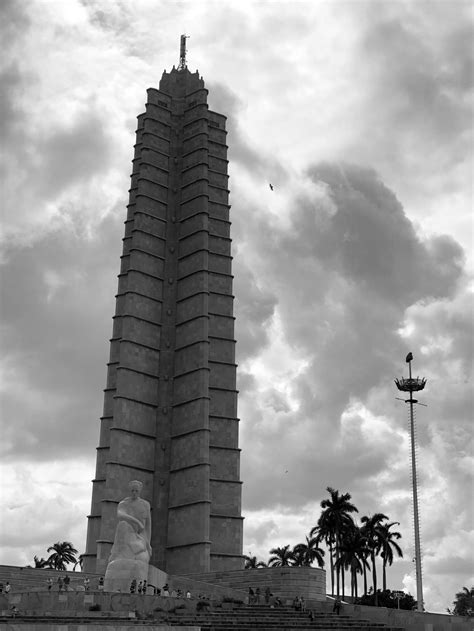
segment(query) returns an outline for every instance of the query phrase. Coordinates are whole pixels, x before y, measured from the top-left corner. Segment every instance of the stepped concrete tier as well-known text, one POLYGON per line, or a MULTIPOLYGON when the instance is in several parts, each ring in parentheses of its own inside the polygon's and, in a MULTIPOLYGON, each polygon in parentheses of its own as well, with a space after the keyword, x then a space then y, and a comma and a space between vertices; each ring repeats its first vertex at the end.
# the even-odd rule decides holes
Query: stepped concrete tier
POLYGON ((204 79, 184 66, 163 74, 158 89, 149 88, 145 112, 139 115, 119 278, 101 425, 84 563, 85 571, 105 573, 114 540, 117 506, 130 479, 137 478, 143 481, 143 497, 151 504, 151 564, 170 574, 243 569, 240 463, 238 432, 231 242, 230 233, 226 116, 209 110, 204 79))
POLYGON ((189 578, 248 592, 249 586, 255 590, 259 586, 262 597, 267 587, 274 596, 279 596, 283 601, 287 600, 291 601, 297 596, 303 596, 307 602, 312 604, 326 600, 326 573, 324 569, 305 567, 273 567, 269 568, 247 569, 238 571, 220 572, 222 571, 185 575, 189 578))

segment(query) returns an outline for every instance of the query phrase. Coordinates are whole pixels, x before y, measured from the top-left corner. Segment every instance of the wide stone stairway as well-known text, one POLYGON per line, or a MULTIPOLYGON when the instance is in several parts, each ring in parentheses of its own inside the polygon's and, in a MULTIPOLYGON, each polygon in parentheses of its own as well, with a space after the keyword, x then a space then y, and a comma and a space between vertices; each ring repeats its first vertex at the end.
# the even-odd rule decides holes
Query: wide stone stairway
MULTIPOLYGON (((198 628, 202 631, 299 631, 303 630, 336 631, 344 630, 353 631, 402 631, 402 629, 359 619, 355 620, 347 616, 320 612, 314 612, 314 620, 310 619, 309 613, 297 611, 290 607, 271 608, 267 606, 243 606, 232 609, 215 609, 211 611, 195 613, 187 612, 154 612, 153 619, 140 616, 135 619, 127 619, 127 630, 134 626, 140 627, 155 628, 171 627, 198 628)), ((101 621, 84 612, 81 616, 69 617, 67 613, 50 616, 20 616, 16 619, 8 618, 9 628, 19 627, 28 623, 51 628, 61 625, 61 629, 75 628, 79 625, 94 625, 101 624, 108 628, 115 625, 120 629, 125 622, 127 616, 103 612, 94 615, 101 617, 101 621)), ((1 622, 7 622, 4 617, 0 622, 1 629, 1 622)))
POLYGON ((242 606, 231 610, 221 610, 215 609, 211 611, 192 614, 187 613, 162 616, 161 620, 171 626, 181 625, 198 626, 204 631, 294 631, 306 629, 311 630, 354 630, 375 631, 379 630, 392 631, 401 631, 401 629, 371 622, 367 620, 353 619, 347 616, 320 612, 313 612, 314 620, 311 620, 309 612, 296 611, 290 607, 282 607, 272 608, 268 606, 242 606))

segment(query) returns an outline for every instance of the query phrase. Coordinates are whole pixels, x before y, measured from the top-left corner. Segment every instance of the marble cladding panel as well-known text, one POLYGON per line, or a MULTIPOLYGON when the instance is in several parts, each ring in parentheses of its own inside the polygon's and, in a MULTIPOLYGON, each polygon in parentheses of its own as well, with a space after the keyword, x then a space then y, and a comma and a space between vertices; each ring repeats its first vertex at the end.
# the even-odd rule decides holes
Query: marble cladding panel
POLYGON ((129 340, 158 349, 160 344, 161 325, 141 320, 138 320, 132 316, 123 316, 122 337, 129 340))
MULTIPOLYGON (((233 317, 233 306, 234 300, 233 296, 213 293, 209 293, 209 312, 218 315, 228 316, 233 317)), ((227 359, 222 361, 228 361, 227 359)))
POLYGON ((185 123, 187 123, 197 119, 207 118, 208 114, 208 107, 206 101, 202 100, 204 95, 193 94, 188 97, 187 102, 187 108, 184 114, 184 119, 185 123), (191 103, 194 105, 191 108, 191 103))
POLYGON ((176 306, 176 320, 178 323, 183 322, 201 315, 207 315, 208 309, 208 292, 200 292, 178 302, 176 306))
POLYGON ((183 202, 188 201, 202 195, 208 195, 208 183, 206 179, 201 179, 186 186, 183 186, 181 190, 183 202))
POLYGON ((175 352, 174 364, 175 374, 182 373, 186 371, 193 370, 204 367, 208 368, 208 362, 209 344, 206 340, 177 350, 175 352))
POLYGON ((181 300, 195 294, 195 293, 209 290, 208 289, 208 273, 205 271, 199 271, 189 276, 183 278, 178 281, 177 294, 177 299, 181 300))
POLYGON ((156 433, 156 412, 155 408, 143 404, 137 401, 126 399, 120 397, 115 399, 113 426, 127 428, 137 432, 152 436, 156 433))
POLYGON ((167 187, 156 183, 146 179, 142 176, 140 176, 138 194, 148 196, 161 202, 166 204, 168 195, 168 191, 167 187))
POLYGON ((202 163, 207 164, 208 160, 208 153, 207 149, 198 149, 190 154, 184 155, 182 161, 183 169, 185 169, 196 164, 202 163))
POLYGON ((144 122, 144 129, 143 133, 151 133, 155 135, 169 140, 171 133, 171 129, 169 125, 159 120, 153 118, 145 117, 144 122))
POLYGON ((143 177, 163 186, 168 186, 168 172, 155 166, 142 161, 139 173, 141 177, 143 177))
POLYGON ((168 546, 175 546, 209 541, 209 518, 210 504, 206 502, 168 510, 168 546))
POLYGON ((118 278, 118 283, 117 292, 118 294, 122 294, 127 291, 128 285, 128 275, 127 277, 128 272, 124 274, 121 274, 118 278))
POLYGON ((151 148, 144 147, 141 152, 141 157, 143 161, 152 164, 157 167, 168 170, 169 166, 169 157, 151 148))
POLYGON ((212 514, 232 515, 239 516, 241 515, 241 483, 231 483, 211 480, 211 510, 212 514))
MULTIPOLYGON (((225 130, 214 127, 209 127, 209 144, 214 143, 213 144, 217 143, 220 145, 226 145, 227 137, 225 130)), ((210 153, 214 154, 214 150, 210 153)))
MULTIPOLYGON (((100 509, 102 520, 99 539, 104 539, 113 542, 115 530, 117 523, 117 503, 128 494, 127 482, 122 490, 115 487, 115 483, 119 482, 119 480, 110 480, 113 486, 109 487, 109 478, 107 481, 106 497, 102 500, 100 509), (124 492, 123 497, 122 498, 120 491, 124 492)), ((118 474, 117 467, 112 467, 114 474, 118 474)))
POLYGON ((215 388, 226 388, 235 389, 236 385, 236 366, 220 363, 209 362, 210 373, 209 378, 209 386, 215 388))
POLYGON ((189 568, 193 568, 193 571, 207 572, 210 566, 209 561, 210 544, 197 544, 199 545, 188 546, 181 548, 171 549, 167 550, 167 569, 168 573, 178 576, 189 572, 189 568), (198 570, 197 568, 203 568, 198 570))
POLYGON ((208 186, 209 198, 214 202, 218 202, 224 204, 228 203, 229 194, 227 190, 219 188, 210 185, 208 186))
MULTIPOLYGON (((209 213, 211 217, 217 220, 225 221, 229 221, 230 207, 228 204, 224 204, 216 202, 210 201, 209 204, 209 213)), ((229 234, 223 236, 229 237, 229 234)))
POLYGON ((112 419, 111 415, 109 416, 105 416, 101 418, 100 434, 99 441, 99 446, 105 446, 109 445, 109 439, 110 441, 109 432, 110 428, 112 424, 112 419))
POLYGON ((131 288, 138 293, 155 298, 162 299, 162 287, 163 283, 162 279, 154 277, 150 275, 142 273, 140 270, 130 269, 128 273, 129 283, 129 288, 131 288))
POLYGON ((107 391, 104 393, 103 416, 106 417, 112 415, 114 410, 114 397, 116 393, 115 390, 111 390, 113 391, 107 391))
POLYGON ((209 361, 214 361, 212 360, 235 364, 235 350, 236 344, 234 340, 229 340, 220 338, 210 337, 209 340, 210 344, 209 353, 209 361))
POLYGON ((209 169, 220 173, 227 174, 228 162, 227 160, 213 156, 209 156, 209 169))
POLYGON ((211 554, 219 553, 238 554, 242 554, 242 520, 230 517, 217 517, 212 514, 210 521, 210 535, 212 543, 211 548, 211 554))
POLYGON ((224 189, 228 189, 228 182, 229 176, 225 174, 214 171, 209 168, 209 182, 210 186, 216 187, 224 189))
POLYGON ((224 449, 212 446, 210 448, 211 478, 222 480, 239 480, 240 474, 240 450, 224 449))
MULTIPOLYGON (((116 339, 113 339, 110 343, 109 363, 113 363, 119 361, 120 355, 120 340, 116 339)), ((122 325, 122 329, 121 333, 123 331, 123 327, 122 325)))
POLYGON ((208 134, 203 132, 191 137, 183 140, 183 154, 188 154, 193 151, 197 149, 202 149, 207 148, 208 144, 208 134))
POLYGON ((162 278, 164 273, 164 260, 151 255, 141 250, 136 249, 132 249, 130 257, 130 268, 138 270, 162 278))
POLYGON ((151 103, 157 105, 160 101, 167 104, 170 108, 172 101, 171 97, 167 94, 155 88, 147 88, 147 95, 148 103, 151 103))
POLYGON ((134 433, 130 433, 121 429, 112 427, 110 433, 111 438, 110 457, 113 460, 119 462, 125 466, 133 466, 142 467, 152 470, 154 467, 155 445, 155 441, 153 437, 147 437, 134 433))
MULTIPOLYGON (((149 203, 142 203, 140 208, 136 210, 134 220, 134 230, 138 230, 155 236, 166 237, 166 222, 159 216, 164 212, 166 212, 166 206, 158 203, 154 209, 149 207, 153 205, 149 203)), ((149 250, 154 254, 159 254, 153 250, 149 250)), ((140 198, 140 200, 146 200, 146 198, 140 198)), ((137 247, 134 241, 133 246, 137 247)))
MULTIPOLYGON (((169 126, 171 118, 171 109, 166 109, 158 104, 150 101, 146 105, 146 118, 150 118, 154 120, 159 121, 169 126)), ((161 99, 159 99, 163 102, 167 102, 161 99)))
POLYGON ((107 477, 107 484, 106 499, 113 501, 107 502, 103 502, 102 515, 106 506, 114 530, 117 522, 116 514, 118 502, 130 495, 128 485, 131 480, 140 480, 143 484, 143 488, 141 497, 151 503, 153 495, 153 472, 148 472, 139 467, 125 467, 115 462, 111 462, 106 465, 108 470, 107 477))
POLYGON ((208 234, 205 223, 205 215, 198 215, 194 217, 192 222, 196 230, 196 231, 186 236, 185 235, 181 236, 179 243, 179 256, 186 256, 203 247, 207 247, 208 239, 208 234))
POLYGON ((209 271, 230 275, 232 271, 232 258, 228 256, 223 255, 214 253, 209 253, 209 271))
POLYGON ((173 435, 195 430, 208 427, 209 402, 207 398, 202 398, 177 406, 173 407, 172 428, 173 435))
POLYGON ((184 141, 197 134, 203 133, 207 133, 208 127, 207 121, 204 117, 199 119, 196 119, 191 122, 185 124, 183 130, 183 137, 184 141))
POLYGON ((176 506, 200 500, 210 500, 209 483, 209 466, 202 466, 174 471, 170 474, 170 483, 169 502, 171 506, 176 506))
POLYGON ((127 253, 122 255, 120 259, 120 273, 122 274, 126 272, 128 270, 129 266, 130 257, 129 248, 127 248, 127 253))
MULTIPOLYGON (((171 470, 178 469, 182 469, 186 467, 193 467, 198 464, 209 464, 209 433, 206 429, 205 431, 195 432, 174 438, 171 440, 170 466, 171 470)), ((203 499, 209 499, 208 497, 203 499)))
POLYGON ((140 213, 146 214, 166 222, 167 216, 167 205, 166 201, 161 201, 148 197, 145 195, 138 194, 135 205, 134 204, 135 211, 133 217, 134 217, 140 213))
POLYGON ((158 396, 158 381, 155 377, 151 377, 122 367, 117 370, 117 394, 129 398, 141 401, 150 405, 156 405, 158 396))
POLYGON ((138 318, 142 318, 153 323, 161 323, 162 303, 157 300, 161 297, 156 295, 156 299, 147 297, 137 293, 128 292, 125 296, 126 298, 124 309, 126 315, 136 316, 138 318))
POLYGON ((209 422, 211 433, 211 440, 212 444, 225 447, 238 447, 239 421, 235 419, 215 417, 210 417, 209 422))
POLYGON ((201 270, 208 270, 208 257, 209 259, 208 251, 204 249, 201 250, 198 250, 179 260, 178 263, 178 277, 180 278, 188 275, 193 272, 201 270))
MULTIPOLYGON (((97 546, 96 542, 100 535, 100 518, 90 518, 88 525, 87 538, 86 549, 90 552, 95 552, 97 546)), ((99 504, 99 501, 96 508, 93 504, 91 511, 91 515, 100 515, 98 508, 99 504)))
MULTIPOLYGON (((230 224, 224 220, 220 220, 214 217, 210 216, 209 219, 209 232, 211 237, 219 237, 224 239, 228 239, 229 246, 230 248, 231 241, 229 237, 230 231, 230 224)), ((226 251, 222 253, 227 253, 226 251)))
POLYGON ((189 233, 195 230, 192 228, 186 228, 184 221, 186 218, 191 217, 201 212, 208 213, 208 200, 207 196, 201 196, 189 201, 181 203, 180 212, 180 217, 181 221, 180 230, 183 234, 189 233))
POLYGON ((152 133, 144 132, 142 138, 143 144, 143 148, 148 147, 155 150, 163 153, 169 155, 170 151, 170 144, 169 140, 167 140, 152 133))
POLYGON ((213 156, 218 158, 225 159, 227 158, 227 146, 224 144, 219 144, 213 141, 216 139, 213 137, 209 138, 208 142, 209 156, 213 156))
POLYGON ((210 397, 209 412, 210 416, 220 416, 234 418, 237 416, 237 392, 211 389, 209 393, 210 397))
MULTIPOLYGON (((209 250, 214 254, 219 254, 229 256, 231 255, 231 241, 229 238, 216 235, 211 232, 211 228, 215 227, 211 218, 210 221, 209 250)), ((222 222, 216 222, 219 223, 219 227, 222 227, 222 222)))
POLYGON ((174 400, 176 404, 202 396, 207 396, 208 392, 209 375, 209 371, 206 367, 183 375, 176 376, 173 383, 174 389, 174 400))
POLYGON ((233 277, 229 275, 225 275, 214 272, 209 272, 209 291, 218 293, 227 294, 232 294, 233 277))
POLYGON ((200 341, 207 340, 208 319, 207 315, 176 325, 176 348, 180 348, 200 341))
POLYGON ((209 330, 211 335, 228 339, 234 339, 234 320, 232 317, 210 314, 209 330))
POLYGON ((115 364, 113 365, 109 365, 107 369, 106 388, 107 389, 112 389, 116 388, 116 366, 115 364))
POLYGON ((187 185, 196 180, 202 179, 206 179, 208 176, 208 168, 206 164, 201 163, 192 166, 187 169, 183 171, 181 180, 183 185, 187 185))
POLYGON ((217 555, 211 555, 211 571, 217 571, 221 570, 226 571, 234 571, 243 569, 244 563, 244 559, 241 557, 228 557, 224 555, 220 557, 217 553, 217 555))
POLYGON ((146 251, 150 251, 159 256, 164 256, 165 252, 165 238, 152 234, 147 234, 146 232, 142 231, 135 230, 133 236, 133 243, 134 247, 140 248, 146 251))
POLYGON ((106 474, 106 463, 108 456, 109 452, 109 448, 104 449, 98 449, 97 454, 96 466, 95 477, 98 479, 104 479, 106 474))
POLYGON ((127 340, 123 340, 120 345, 120 360, 121 364, 130 367, 155 375, 158 375, 159 369, 159 351, 151 348, 142 346, 127 340))

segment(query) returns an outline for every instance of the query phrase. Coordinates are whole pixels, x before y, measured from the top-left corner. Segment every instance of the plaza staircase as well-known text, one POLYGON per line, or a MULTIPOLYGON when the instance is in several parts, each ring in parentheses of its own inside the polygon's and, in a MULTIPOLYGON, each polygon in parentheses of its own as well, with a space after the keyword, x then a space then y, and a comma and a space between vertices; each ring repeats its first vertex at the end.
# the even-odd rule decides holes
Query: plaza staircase
MULTIPOLYGON (((352 619, 348 616, 314 611, 314 620, 310 619, 308 612, 295 611, 291 606, 274 608, 264 606, 242 606, 231 609, 214 609, 206 612, 186 613, 154 612, 153 617, 138 616, 134 619, 127 619, 127 614, 119 614, 112 612, 98 612, 94 615, 85 613, 70 616, 66 612, 48 616, 20 616, 15 619, 7 619, 11 629, 27 624, 44 625, 44 629, 69 628, 77 628, 77 624, 95 626, 101 623, 109 628, 114 627, 118 629, 135 627, 140 629, 169 627, 179 629, 179 627, 198 629, 202 631, 350 631, 403 631, 403 629, 359 619, 352 619)), ((0 619, 0 625, 7 620, 0 619)))
POLYGON ((296 631, 305 630, 334 631, 402 631, 402 628, 389 627, 383 624, 375 623, 368 620, 352 619, 348 616, 322 612, 313 612, 314 619, 311 621, 309 612, 296 611, 291 607, 286 606, 274 608, 265 605, 261 606, 247 606, 243 605, 230 610, 216 609, 207 612, 175 614, 171 616, 168 614, 156 619, 158 623, 174 626, 183 625, 200 627, 201 631, 296 631))

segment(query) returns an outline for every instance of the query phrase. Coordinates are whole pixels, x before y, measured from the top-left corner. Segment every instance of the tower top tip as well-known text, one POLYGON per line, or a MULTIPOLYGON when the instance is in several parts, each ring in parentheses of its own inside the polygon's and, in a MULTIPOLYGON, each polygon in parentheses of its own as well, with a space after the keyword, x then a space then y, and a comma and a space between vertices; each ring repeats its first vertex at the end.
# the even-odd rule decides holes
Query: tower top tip
POLYGON ((180 40, 180 58, 178 68, 178 70, 183 70, 187 67, 186 60, 186 41, 190 36, 185 35, 187 34, 182 34, 180 40))

